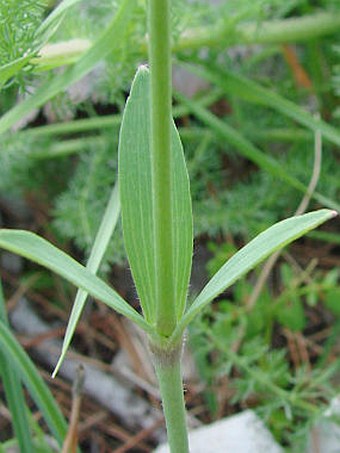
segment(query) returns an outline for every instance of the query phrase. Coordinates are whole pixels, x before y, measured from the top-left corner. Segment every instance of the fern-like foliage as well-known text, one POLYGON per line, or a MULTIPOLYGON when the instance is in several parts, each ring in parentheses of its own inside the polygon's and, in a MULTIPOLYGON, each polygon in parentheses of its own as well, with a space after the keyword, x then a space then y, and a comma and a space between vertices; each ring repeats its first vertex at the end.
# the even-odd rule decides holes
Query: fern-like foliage
MULTIPOLYGON (((82 153, 75 171, 66 191, 59 196, 56 201, 53 226, 56 231, 65 238, 70 239, 83 251, 85 257, 89 255, 96 234, 117 176, 117 146, 118 130, 115 134, 107 135, 107 141, 82 153)), ((125 259, 125 255, 120 226, 116 231, 106 254, 102 268, 107 268, 106 263, 121 262, 125 259)))
POLYGON ((215 309, 210 307, 194 322, 189 331, 189 342, 192 346, 200 375, 206 384, 205 395, 209 407, 212 412, 218 410, 218 393, 219 383, 228 379, 228 388, 232 395, 229 404, 251 405, 261 416, 281 444, 291 447, 294 452, 304 451, 311 428, 334 395, 335 391, 332 387, 331 380, 336 368, 331 366, 325 368, 319 367, 307 371, 303 365, 294 370, 287 359, 289 352, 286 347, 272 348, 268 342, 268 327, 272 322, 272 308, 276 301, 267 293, 260 298, 252 311, 248 313, 244 312, 242 306, 244 296, 248 297, 253 288, 244 281, 240 281, 236 286, 233 293, 234 301, 220 301, 215 309), (237 353, 232 352, 240 339, 240 332, 244 332, 244 340, 240 345, 237 353))
POLYGON ((4 65, 12 61, 25 55, 30 49, 34 40, 36 29, 40 23, 46 5, 42 1, 24 0, 9 0, 0 2, 0 65, 4 65))
MULTIPOLYGON (((333 80, 332 78, 334 92, 338 99, 339 97, 340 99, 340 45, 334 47, 334 53, 338 61, 334 64, 333 69, 333 80)), ((337 107, 334 113, 334 117, 340 118, 340 107, 337 107)))

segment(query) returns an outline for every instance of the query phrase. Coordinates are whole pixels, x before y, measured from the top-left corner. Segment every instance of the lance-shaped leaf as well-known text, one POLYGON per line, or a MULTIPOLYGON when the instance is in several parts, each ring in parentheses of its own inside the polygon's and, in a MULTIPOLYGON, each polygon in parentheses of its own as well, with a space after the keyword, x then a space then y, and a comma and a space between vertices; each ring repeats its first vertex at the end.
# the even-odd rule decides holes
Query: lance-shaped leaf
MULTIPOLYGON (((34 365, 24 350, 10 331, 4 322, 0 320, 0 348, 5 357, 14 367, 28 389, 33 399, 43 414, 45 420, 50 430, 58 441, 60 446, 67 432, 67 424, 62 414, 51 393, 34 365)), ((21 410, 25 410, 22 406, 21 410)))
POLYGON ((188 324, 194 317, 198 313, 210 302, 230 286, 237 280, 275 251, 282 248, 294 240, 328 220, 337 215, 336 211, 325 209, 320 210, 287 219, 277 223, 261 233, 239 251, 223 265, 207 284, 192 304, 182 319, 177 331, 174 335, 181 333, 188 324))
MULTIPOLYGON (((116 184, 113 189, 107 206, 95 239, 86 267, 91 273, 96 274, 102 260, 109 244, 110 239, 116 226, 119 216, 120 209, 118 185, 116 184)), ((67 327, 63 343, 61 355, 52 376, 55 377, 63 361, 71 341, 78 322, 86 302, 88 296, 88 292, 82 289, 78 289, 67 327)))
MULTIPOLYGON (((150 130, 150 107, 149 72, 146 67, 141 67, 136 74, 124 112, 120 135, 119 150, 119 184, 121 201, 122 219, 125 246, 134 280, 146 319, 151 323, 155 323, 156 300, 155 302, 156 282, 154 229, 153 196, 151 178, 150 130)), ((186 168, 183 151, 178 133, 173 123, 172 132, 172 170, 171 174, 173 231, 174 277, 176 289, 176 315, 179 320, 184 309, 191 267, 193 237, 191 203, 188 174, 186 168)))
MULTIPOLYGON (((29 453, 33 451, 33 445, 28 417, 28 412, 23 392, 20 374, 14 365, 12 359, 9 360, 4 353, 3 348, 0 348, 0 379, 2 382, 7 402, 12 418, 14 430, 20 449, 21 453, 29 453)), ((2 288, 1 279, 0 281, 0 322, 3 322, 8 328, 8 322, 4 298, 2 288)))
POLYGON ((103 281, 92 273, 79 263, 68 255, 54 246, 44 239, 30 232, 18 230, 12 230, 2 229, 0 232, 0 247, 29 259, 49 269, 58 274, 76 286, 84 290, 94 297, 100 300, 118 312, 133 321, 146 331, 150 332, 151 328, 141 315, 135 310, 115 291, 103 281))

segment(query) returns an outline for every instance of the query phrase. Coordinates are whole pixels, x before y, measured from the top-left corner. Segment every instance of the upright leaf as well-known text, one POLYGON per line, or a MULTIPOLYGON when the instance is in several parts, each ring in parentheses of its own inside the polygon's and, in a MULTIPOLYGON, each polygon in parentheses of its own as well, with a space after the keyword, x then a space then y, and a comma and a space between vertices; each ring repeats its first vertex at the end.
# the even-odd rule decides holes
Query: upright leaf
MULTIPOLYGON (((118 186, 117 183, 113 189, 107 206, 94 242, 86 267, 91 273, 96 274, 102 260, 104 256, 118 220, 120 209, 118 186)), ((86 300, 88 296, 88 292, 82 289, 78 289, 71 313, 66 331, 62 348, 62 352, 55 369, 53 373, 53 377, 56 375, 62 363, 72 339, 75 329, 85 305, 86 300)))
MULTIPOLYGON (((11 415, 15 434, 17 438, 21 453, 29 453, 33 451, 33 446, 28 417, 28 413, 21 383, 20 376, 12 361, 7 358, 2 349, 0 352, 0 379, 2 380, 6 398, 11 415)), ((0 319, 8 328, 8 323, 6 309, 2 289, 2 285, 0 280, 0 319)))
MULTIPOLYGON (((151 177, 150 130, 150 107, 149 72, 146 67, 141 67, 138 71, 132 85, 130 96, 126 105, 121 127, 119 147, 119 181, 123 228, 125 245, 131 269, 145 317, 151 323, 155 322, 156 299, 155 301, 156 283, 154 228, 153 197, 151 177)), ((178 133, 173 123, 172 134, 172 176, 171 180, 172 194, 173 231, 174 277, 176 289, 176 309, 177 319, 181 317, 184 309, 191 267, 193 235, 192 230, 192 218, 189 182, 183 151, 178 133)))

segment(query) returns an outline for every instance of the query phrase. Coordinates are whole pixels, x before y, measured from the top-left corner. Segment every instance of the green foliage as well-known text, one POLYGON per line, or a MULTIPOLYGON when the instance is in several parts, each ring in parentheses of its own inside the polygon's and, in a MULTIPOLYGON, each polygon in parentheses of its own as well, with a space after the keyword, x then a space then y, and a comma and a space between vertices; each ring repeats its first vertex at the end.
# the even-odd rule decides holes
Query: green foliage
MULTIPOLYGON (((288 264, 280 267, 282 278, 282 293, 274 298, 267 290, 261 295, 256 304, 250 311, 247 307, 247 301, 252 292, 253 286, 245 280, 241 280, 228 295, 228 299, 220 300, 204 311, 190 326, 189 344, 194 354, 199 372, 206 385, 204 396, 213 417, 220 409, 218 398, 219 383, 227 378, 232 397, 226 404, 233 404, 251 405, 267 423, 280 443, 295 452, 302 451, 306 446, 309 431, 317 420, 321 417, 325 408, 336 392, 332 383, 332 377, 337 368, 337 364, 324 366, 330 348, 321 351, 321 355, 310 371, 302 364, 296 368, 288 359, 289 351, 282 341, 281 329, 287 327, 293 332, 300 315, 296 317, 287 315, 287 300, 293 302, 297 297, 306 307, 311 293, 316 294, 318 302, 327 304, 327 295, 337 291, 337 275, 332 271, 325 275, 314 274, 309 283, 301 283, 292 287, 292 279, 297 281, 288 264)), ((306 319, 305 311, 301 311, 302 319, 306 319)), ((299 332, 303 331, 304 325, 299 325, 299 332)), ((337 323, 333 328, 336 335, 337 323)))
MULTIPOLYGON (((53 226, 56 232, 61 232, 63 237, 74 241, 79 248, 84 251, 85 256, 89 256, 90 251, 109 197, 111 189, 115 182, 117 171, 117 154, 118 130, 105 139, 101 145, 93 146, 86 152, 82 153, 73 175, 69 182, 69 188, 56 199, 53 226)), ((105 262, 122 262, 125 258, 125 254, 120 227, 119 227, 107 250, 105 262)))
MULTIPOLYGON (((302 451, 305 447, 310 430, 336 392, 331 378, 339 365, 327 362, 339 328, 339 269, 334 269, 326 273, 315 270, 311 273, 293 271, 293 267, 283 262, 278 269, 280 293, 273 295, 265 287, 253 308, 247 305, 253 291, 256 276, 252 276, 252 281, 242 279, 217 302, 204 311, 190 326, 189 342, 195 357, 199 373, 206 384, 204 396, 212 416, 220 410, 218 399, 219 383, 228 378, 228 383, 233 395, 229 404, 251 404, 268 424, 280 443, 289 447, 289 451, 295 452, 302 451), (289 351, 283 340, 283 329, 301 333, 311 328, 306 320, 318 314, 321 308, 328 310, 335 320, 331 322, 329 338, 314 360, 312 369, 306 369, 306 365, 295 366, 289 358, 289 351)), ((217 268, 223 254, 228 255, 232 244, 210 244, 208 248, 214 253, 207 265, 208 272, 217 268)))
MULTIPOLYGON (((297 206, 300 196, 296 190, 280 183, 266 171, 257 172, 251 171, 246 177, 236 178, 237 169, 244 164, 244 159, 237 156, 233 145, 211 132, 211 127, 202 141, 200 135, 184 139, 188 168, 192 183, 193 208, 195 219, 195 235, 208 234, 213 238, 223 234, 242 235, 246 240, 274 222, 291 213, 291 206, 297 206)), ((75 163, 60 162, 32 161, 31 150, 53 148, 55 141, 54 137, 37 140, 15 136, 6 139, 4 147, 8 152, 0 155, 0 187, 7 191, 31 191, 42 192, 41 188, 49 187, 51 204, 55 204, 54 212, 57 228, 65 233, 65 238, 73 240, 87 254, 96 228, 99 224, 99 212, 103 212, 108 195, 107 191, 102 190, 104 180, 114 181, 110 168, 115 168, 114 157, 109 158, 113 166, 106 166, 103 158, 101 168, 96 163, 94 172, 89 168, 91 158, 85 163, 82 157, 78 160, 79 170, 74 170, 75 163), (89 207, 81 209, 74 200, 78 197, 84 199, 84 175, 87 170, 93 175, 87 199, 89 207), (66 176, 62 180, 49 177, 52 173, 66 176), (76 177, 67 184, 62 181, 74 173, 76 177), (55 197, 63 188, 65 193, 55 202, 55 197), (81 223, 73 213, 81 211, 81 223), (30 178, 30 174, 36 174, 35 179, 30 178), (88 215, 93 212, 93 221, 88 215), (45 181, 54 181, 52 185, 45 181), (59 186, 53 191, 53 185, 59 186)), ((230 121, 242 131, 243 137, 249 138, 277 162, 277 167, 304 183, 308 183, 313 162, 311 141, 307 138, 298 142, 294 140, 298 132, 289 121, 281 119, 260 105, 253 106, 233 96, 230 100, 232 108, 230 121), (283 131, 291 127, 290 144, 275 138, 275 143, 267 138, 273 129, 283 131), (279 146, 278 152, 272 151, 279 146)), ((85 91, 82 103, 72 108, 73 101, 68 103, 72 116, 84 107, 82 114, 94 114, 89 102, 97 99, 103 106, 113 101, 120 109, 124 101, 124 94, 137 64, 141 60, 144 51, 135 43, 142 42, 145 34, 145 2, 136 2, 132 19, 125 28, 120 43, 112 54, 108 54, 95 76, 88 84, 90 88, 85 91)), ((299 14, 305 6, 303 1, 293 1, 285 4, 289 11, 280 11, 281 2, 258 2, 223 2, 216 8, 202 1, 195 2, 195 7, 186 2, 174 1, 172 15, 174 39, 178 41, 186 29, 216 22, 216 16, 223 20, 229 17, 236 23, 248 20, 257 21, 284 16, 289 13, 299 14)), ((82 2, 69 10, 54 39, 88 38, 95 39, 109 21, 121 2, 109 0, 102 2, 82 2)), ((235 61, 244 75, 251 74, 265 86, 270 86, 269 72, 278 67, 277 50, 273 55, 263 52, 250 58, 242 56, 231 57, 219 51, 207 50, 206 66, 220 68, 220 62, 226 62, 228 68, 235 68, 235 61)), ((336 156, 331 147, 323 155, 322 170, 318 190, 324 196, 331 200, 338 199, 340 178, 336 156)), ((296 89, 292 80, 284 83, 282 78, 290 75, 281 63, 275 77, 275 90, 287 94, 299 103, 302 95, 296 89)), ((102 138, 107 144, 93 145, 93 136, 84 137, 82 150, 101 153, 102 147, 111 147, 111 138, 107 134, 102 138)), ((116 237, 109 256, 110 261, 122 262, 124 255, 122 240, 116 237)), ((53 102, 55 107, 66 99, 65 94, 60 94, 53 102)), ((325 45, 325 55, 332 63, 335 59, 325 45)), ((198 57, 185 53, 186 61, 198 57)), ((323 7, 332 7, 331 2, 324 2, 323 7)), ((48 80, 46 86, 50 92, 50 85, 48 80)))
POLYGON ((53 147, 53 143, 47 139, 34 140, 29 137, 24 137, 14 134, 7 134, 1 138, 4 149, 4 152, 0 153, 0 190, 12 196, 22 197, 27 193, 31 193, 44 198, 49 202, 55 198, 61 191, 64 191, 68 180, 72 174, 72 167, 67 159, 52 159, 46 160, 37 159, 36 155, 53 147))
MULTIPOLYGON (((334 53, 336 57, 337 58, 336 63, 333 67, 333 77, 332 81, 333 83, 334 91, 338 99, 340 96, 340 46, 335 46, 334 49, 334 53)), ((340 108, 338 107, 337 107, 334 113, 335 117, 339 118, 340 116, 340 108)))
POLYGON ((33 431, 37 438, 34 441, 34 447, 40 450, 49 451, 42 437, 39 438, 40 429, 28 410, 22 390, 22 383, 25 385, 37 406, 42 413, 49 428, 60 445, 66 433, 66 423, 57 404, 34 364, 25 351, 18 342, 9 328, 5 304, 2 292, 2 287, 0 282, 0 340, 1 350, 0 359, 1 369, 0 376, 3 383, 6 396, 13 420, 13 424, 16 437, 21 452, 25 452, 30 453, 33 448, 33 431))
MULTIPOLYGON (((154 191, 151 183, 152 179, 151 133, 150 116, 149 72, 147 68, 141 67, 138 71, 133 83, 130 95, 126 105, 121 128, 119 147, 119 182, 122 210, 122 217, 125 245, 134 279, 146 319, 152 324, 156 322, 157 304, 157 280, 155 240, 154 240, 156 229, 154 191)), ((170 182, 172 190, 171 207, 173 218, 173 259, 175 272, 173 276, 175 283, 176 318, 180 319, 185 309, 187 290, 191 269, 192 247, 193 240, 192 233, 192 219, 189 183, 182 147, 179 136, 174 124, 172 124, 171 135, 171 150, 172 154, 171 167, 171 178, 170 182)))
MULTIPOLYGON (((71 239, 90 259, 86 268, 46 241, 28 232, 6 230, 0 231, 0 245, 57 272, 80 288, 63 349, 64 356, 87 295, 92 295, 135 322, 148 333, 155 352, 157 371, 165 400, 164 409, 170 425, 178 423, 171 393, 172 378, 176 381, 177 408, 181 407, 180 425, 184 426, 184 410, 178 363, 171 368, 185 328, 204 307, 271 253, 334 216, 334 212, 323 210, 283 221, 263 232, 230 258, 235 249, 233 244, 221 248, 210 265, 211 280, 190 307, 185 307, 191 256, 191 213, 186 171, 176 130, 172 130, 175 155, 162 166, 168 147, 166 141, 170 104, 159 109, 166 119, 157 126, 149 125, 148 105, 154 112, 164 99, 159 94, 150 100, 147 86, 143 84, 135 100, 133 90, 125 112, 121 130, 119 173, 125 243, 145 319, 102 280, 94 275, 106 251, 108 262, 124 260, 122 238, 118 236, 108 244, 113 228, 106 229, 105 241, 98 246, 106 211, 115 226, 117 213, 111 205, 105 210, 112 186, 116 182, 118 133, 115 125, 107 135, 99 123, 98 112, 121 112, 133 73, 146 56, 146 1, 114 0, 60 3, 65 7, 55 23, 48 20, 41 25, 42 12, 29 1, 22 30, 15 24, 9 32, 3 19, 9 5, 12 23, 19 1, 4 3, 0 24, 2 37, 9 33, 13 45, 0 47, 0 85, 15 79, 30 86, 24 75, 32 67, 34 91, 0 118, 0 131, 4 132, 50 101, 57 118, 67 121, 70 116, 95 118, 97 125, 94 129, 80 131, 71 121, 60 135, 54 135, 46 124, 47 134, 22 133, 2 136, 5 152, 0 154, 0 184, 2 191, 42 193, 53 204, 54 230, 61 239, 71 239), (70 58, 63 49, 55 58, 36 57, 40 32, 48 42, 78 38, 85 38, 85 50, 75 48, 70 58), (86 77, 88 83, 81 86, 82 101, 74 101, 75 84, 86 77), (164 169, 170 176, 170 185, 154 183, 164 169), (138 103, 138 114, 129 110, 133 102, 138 103), (62 175, 55 184, 54 174, 62 175)), ((177 120, 184 126, 186 153, 192 185, 196 235, 237 238, 242 243, 293 211, 307 189, 313 164, 312 133, 320 129, 329 141, 323 161, 318 191, 313 193, 313 209, 320 205, 337 206, 340 179, 334 145, 339 143, 339 134, 330 121, 316 119, 310 112, 316 105, 329 107, 323 113, 325 118, 335 118, 329 75, 333 69, 335 90, 338 70, 326 38, 320 38, 320 48, 311 42, 298 49, 298 59, 306 68, 316 89, 312 96, 299 88, 281 58, 278 44, 315 38, 336 31, 338 14, 303 16, 318 11, 305 0, 230 1, 211 6, 202 0, 191 3, 174 0, 171 15, 174 48, 178 58, 200 66, 200 75, 218 88, 220 104, 207 105, 181 95, 176 96, 179 107, 185 114, 177 120), (226 53, 226 45, 236 43, 266 43, 259 49, 226 53), (307 61, 307 48, 327 64, 325 70, 307 61)), ((327 354, 320 358, 320 365, 307 374, 303 366, 293 370, 285 360, 288 350, 272 348, 274 326, 300 332, 307 326, 306 306, 314 307, 319 299, 334 317, 338 316, 336 275, 329 273, 326 283, 315 278, 315 285, 289 284, 294 276, 289 268, 283 266, 280 272, 285 289, 273 301, 269 291, 264 291, 254 309, 244 308, 251 291, 250 283, 241 280, 228 300, 199 320, 194 328, 201 372, 211 387, 219 376, 234 377, 234 404, 247 401, 255 394, 258 406, 282 442, 292 442, 291 432, 296 433, 314 420, 330 396, 329 367, 322 368, 321 363, 327 361, 327 354), (232 352, 239 341, 239 355, 232 352)), ((44 388, 8 330, 4 328, 0 336, 1 345, 15 357, 16 365, 58 437, 63 430, 63 423, 44 388)), ((15 101, 16 93, 12 86, 6 93, 3 109, 15 101)), ((165 79, 154 69, 151 93, 165 79)), ((334 0, 319 2, 324 11, 335 8, 334 0)), ((165 53, 160 56, 158 68, 166 67, 170 60, 165 53)), ((213 411, 217 401, 211 391, 207 398, 213 411)), ((111 118, 116 126, 120 121, 120 114, 111 118)), ((40 115, 36 121, 45 123, 45 118, 40 115)))
POLYGON ((148 324, 139 313, 135 310, 114 290, 90 271, 68 255, 60 250, 44 239, 30 232, 19 230, 2 229, 0 232, 0 246, 14 253, 21 254, 30 260, 34 261, 58 274, 78 287, 84 290, 93 296, 106 303, 111 307, 128 318, 134 321, 147 331, 151 330, 148 324))
POLYGON ((23 56, 30 51, 36 35, 36 30, 41 22, 46 4, 46 2, 29 0, 8 0, 0 3, 0 66, 5 65, 23 56))
MULTIPOLYGON (((12 416, 15 435, 16 435, 20 449, 24 453, 31 453, 33 446, 31 435, 30 428, 28 421, 28 410, 27 410, 19 372, 5 354, 2 350, 0 356, 0 378, 3 384, 7 403, 12 416)), ((8 322, 5 303, 3 294, 1 280, 0 282, 0 322, 4 324, 8 327, 8 322)))
MULTIPOLYGON (((98 229, 86 267, 91 273, 96 274, 105 254, 107 250, 110 239, 117 224, 120 212, 120 206, 118 184, 116 184, 111 193, 110 198, 98 229)), ((75 329, 83 310, 89 293, 83 289, 78 289, 67 328, 65 334, 61 355, 54 372, 54 376, 58 371, 59 367, 62 362, 67 351, 74 333, 75 329)))

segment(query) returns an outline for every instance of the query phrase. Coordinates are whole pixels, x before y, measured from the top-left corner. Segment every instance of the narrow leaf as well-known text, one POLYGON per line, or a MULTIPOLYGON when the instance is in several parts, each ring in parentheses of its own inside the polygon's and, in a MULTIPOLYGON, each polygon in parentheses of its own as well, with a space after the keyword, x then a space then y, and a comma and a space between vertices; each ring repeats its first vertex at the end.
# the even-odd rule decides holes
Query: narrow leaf
MULTIPOLYGON (((151 180, 150 127, 150 108, 149 71, 143 66, 138 71, 133 83, 130 95, 125 108, 120 135, 119 150, 119 182, 121 201, 122 219, 125 245, 131 269, 145 317, 151 323, 155 322, 156 300, 155 302, 156 282, 154 230, 153 199, 151 180)), ((171 173, 173 229, 174 277, 176 292, 176 313, 178 320, 183 313, 190 274, 191 266, 193 240, 191 202, 188 176, 185 164, 183 150, 177 130, 173 123, 172 134, 172 162, 173 168, 171 173)))
MULTIPOLYGON (((15 434, 22 453, 29 453, 33 451, 33 446, 28 418, 28 412, 23 392, 22 385, 18 371, 13 365, 12 361, 8 359, 2 350, 0 352, 0 376, 3 383, 6 399, 11 415, 15 434)), ((8 327, 8 323, 6 309, 3 295, 2 286, 0 280, 0 320, 8 327)))
POLYGON ((3 321, 0 321, 0 348, 8 361, 13 363, 24 382, 35 402, 43 414, 46 422, 55 437, 61 446, 62 441, 66 434, 67 426, 63 416, 51 393, 31 360, 13 335, 3 321))
MULTIPOLYGON (((106 251, 111 237, 118 221, 120 209, 118 186, 116 183, 111 195, 100 226, 96 236, 86 268, 95 275, 106 251)), ((76 327, 84 307, 86 300, 88 296, 88 292, 82 289, 78 289, 66 331, 63 343, 61 355, 52 376, 55 377, 63 361, 72 339, 76 327)))
POLYGON ((340 147, 340 132, 332 126, 321 120, 312 116, 311 114, 291 101, 251 80, 239 74, 232 73, 231 71, 223 70, 216 68, 212 70, 206 67, 199 67, 191 65, 184 65, 187 69, 217 85, 227 93, 235 95, 247 101, 267 106, 279 112, 311 130, 315 132, 320 131, 325 138, 340 147))
POLYGON ((53 35, 57 31, 69 8, 73 7, 75 4, 80 2, 82 0, 63 0, 47 17, 39 27, 36 32, 36 36, 38 37, 39 45, 44 45, 53 35))
POLYGON ((0 67, 0 91, 2 88, 10 78, 14 77, 16 73, 18 73, 29 61, 33 56, 35 54, 31 53, 29 54, 12 61, 11 62, 0 67))
MULTIPOLYGON (((178 93, 174 96, 192 111, 194 115, 215 132, 217 136, 231 144, 242 155, 256 164, 260 168, 303 193, 307 192, 308 188, 291 174, 276 160, 273 157, 266 154, 246 138, 238 131, 225 122, 218 118, 212 113, 193 100, 191 100, 178 93)), ((340 210, 340 205, 336 202, 315 191, 311 196, 321 204, 333 209, 340 210)))
POLYGON ((291 242, 330 219, 338 215, 335 211, 323 209, 298 216, 289 218, 277 223, 261 233, 245 246, 236 253, 231 259, 226 262, 207 284, 192 304, 184 316, 178 330, 183 332, 183 330, 193 318, 198 313, 210 302, 229 287, 238 279, 255 267, 258 264, 275 251, 282 248, 291 242))
POLYGON ((29 259, 49 269, 58 274, 76 286, 86 291, 94 297, 100 300, 118 312, 133 321, 146 331, 150 331, 151 327, 138 312, 131 307, 123 298, 103 281, 94 275, 82 265, 65 253, 60 250, 44 239, 30 232, 18 230, 10 230, 2 229, 0 232, 0 247, 29 259))

